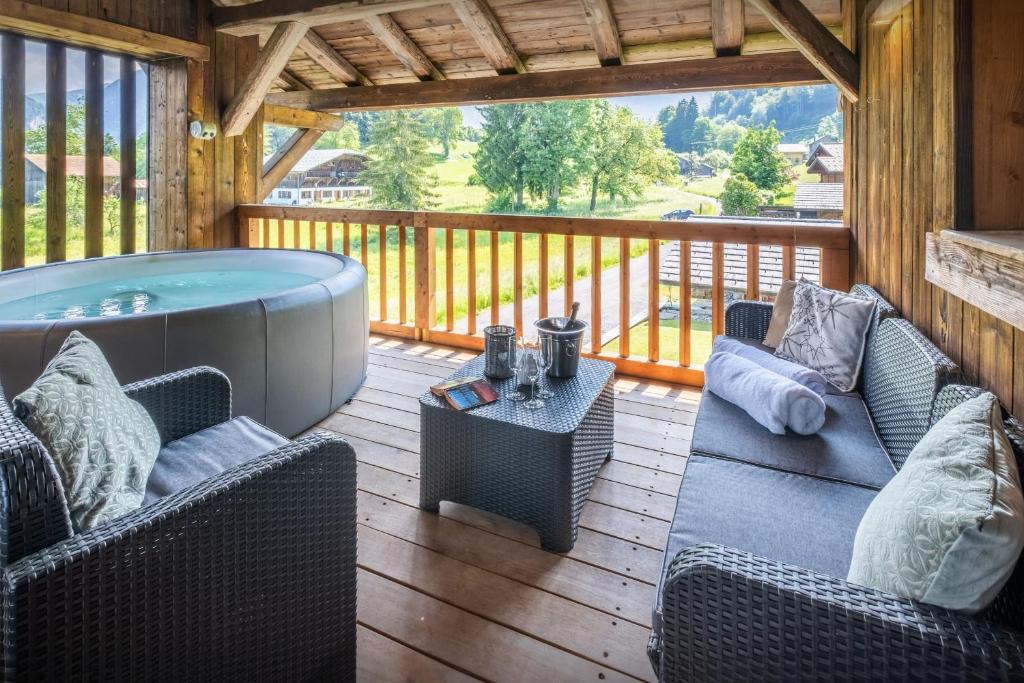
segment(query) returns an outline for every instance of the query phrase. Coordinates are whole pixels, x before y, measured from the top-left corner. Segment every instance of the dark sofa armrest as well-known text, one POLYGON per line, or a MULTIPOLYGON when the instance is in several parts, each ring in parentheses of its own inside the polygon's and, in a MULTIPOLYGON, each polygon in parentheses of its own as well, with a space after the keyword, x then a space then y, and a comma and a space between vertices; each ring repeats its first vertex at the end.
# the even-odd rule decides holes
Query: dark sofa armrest
POLYGON ((313 433, 130 514, 8 565, 3 573, 3 665, 7 680, 29 675, 42 679, 109 680, 355 680, 356 464, 353 449, 339 438, 313 433))
POLYGON ((992 624, 803 569, 757 557, 749 553, 712 544, 700 544, 681 551, 671 563, 664 585, 662 633, 654 657, 662 681, 705 680, 746 680, 779 681, 807 678, 875 681, 882 680, 1008 680, 1024 676, 1024 636, 992 624))
POLYGON ((213 368, 201 366, 167 374, 127 385, 122 388, 129 397, 143 405, 155 422, 164 444, 231 419, 231 389, 229 379, 221 372, 213 368))
POLYGON ((773 306, 770 302, 745 301, 734 301, 727 306, 725 313, 725 334, 731 336, 752 339, 761 341, 765 338, 771 318, 773 306))

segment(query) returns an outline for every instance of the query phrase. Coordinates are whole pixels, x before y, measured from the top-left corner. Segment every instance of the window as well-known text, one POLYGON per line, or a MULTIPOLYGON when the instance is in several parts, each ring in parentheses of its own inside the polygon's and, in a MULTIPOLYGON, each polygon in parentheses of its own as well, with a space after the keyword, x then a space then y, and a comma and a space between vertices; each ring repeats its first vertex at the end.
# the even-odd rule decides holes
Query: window
POLYGON ((277 197, 280 199, 286 199, 291 198, 292 194, 290 190, 277 190, 277 197))
MULTIPOLYGON (((31 40, 12 34, 0 35, 0 67, 7 104, 2 113, 2 127, 13 132, 7 140, 24 138, 24 148, 14 153, 24 157, 24 167, 3 180, 2 197, 5 202, 24 203, 24 212, 14 210, 12 224, 3 226, 5 242, 14 244, 9 253, 5 248, 3 268, 147 250, 147 152, 149 91, 147 65, 129 57, 67 47, 60 43, 31 40), (64 163, 49 163, 52 157, 62 158, 64 163)), ((1 150, 6 157, 13 150, 1 150)))
POLYGON ((303 190, 300 195, 302 199, 311 199, 312 197, 312 192, 308 190, 303 190))

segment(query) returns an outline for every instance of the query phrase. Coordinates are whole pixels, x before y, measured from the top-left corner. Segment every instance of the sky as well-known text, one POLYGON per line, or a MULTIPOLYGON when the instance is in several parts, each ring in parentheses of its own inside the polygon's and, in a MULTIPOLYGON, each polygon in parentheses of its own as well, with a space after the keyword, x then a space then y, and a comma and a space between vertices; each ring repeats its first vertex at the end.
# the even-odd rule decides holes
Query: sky
MULTIPOLYGON (((31 95, 44 93, 46 81, 46 49, 43 43, 32 41, 26 41, 26 92, 31 95)), ((85 66, 85 55, 84 51, 68 47, 67 54, 67 91, 84 90, 85 66)), ((104 84, 108 84, 120 79, 120 64, 117 58, 105 56, 103 60, 104 64, 104 84)))

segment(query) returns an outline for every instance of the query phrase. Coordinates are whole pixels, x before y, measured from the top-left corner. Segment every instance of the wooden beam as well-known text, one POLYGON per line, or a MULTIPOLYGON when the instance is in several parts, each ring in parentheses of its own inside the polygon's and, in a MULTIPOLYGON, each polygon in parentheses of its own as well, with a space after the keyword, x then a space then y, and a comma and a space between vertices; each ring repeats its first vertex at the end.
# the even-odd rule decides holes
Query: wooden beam
POLYGON ((824 82, 819 71, 798 52, 687 60, 670 62, 451 80, 442 82, 408 83, 362 88, 341 88, 270 94, 266 100, 272 104, 325 111, 361 111, 453 105, 486 104, 642 94, 673 93, 732 88, 811 84, 824 82))
POLYGON ((224 113, 222 121, 222 134, 229 137, 243 133, 272 86, 274 81, 282 72, 294 51, 308 30, 307 26, 298 22, 284 22, 278 26, 259 54, 245 80, 239 88, 231 104, 224 113))
POLYGON ((756 9, 763 13, 777 30, 791 40, 797 49, 831 81, 849 101, 855 103, 859 98, 859 64, 855 55, 815 17, 800 0, 746 0, 756 9))
POLYGON ((258 193, 259 201, 263 201, 270 193, 288 174, 302 156, 311 149, 323 134, 324 130, 309 129, 296 132, 287 142, 285 147, 269 161, 262 177, 258 193))
POLYGON ((304 82, 289 70, 290 69, 284 68, 278 78, 290 90, 310 90, 311 88, 304 82))
POLYGON ((139 29, 109 21, 44 7, 32 3, 15 0, 0 0, 0 30, 6 30, 34 38, 57 41, 75 46, 121 53, 147 59, 155 59, 182 56, 204 61, 209 59, 209 46, 139 29))
POLYGON ((46 88, 47 106, 46 235, 46 259, 48 263, 66 260, 67 215, 66 206, 66 145, 67 73, 66 46, 56 43, 47 43, 47 83, 46 88))
POLYGON ((368 86, 373 85, 372 81, 363 74, 353 65, 336 51, 331 45, 311 28, 299 43, 299 48, 312 60, 333 76, 340 82, 346 85, 355 85, 368 86))
POLYGON ((104 170, 103 165, 104 149, 103 110, 104 106, 103 59, 102 53, 97 50, 87 50, 85 56, 85 245, 84 254, 86 258, 103 256, 104 246, 103 204, 104 196, 104 170))
POLYGON ((364 21, 379 41, 408 69, 422 81, 444 81, 445 77, 408 36, 396 21, 388 14, 368 16, 364 21))
POLYGON ((345 22, 364 20, 368 17, 382 14, 419 9, 446 4, 450 0, 352 0, 340 2, 336 0, 265 0, 255 3, 232 7, 213 7, 212 20, 215 28, 219 31, 236 35, 249 35, 267 32, 279 23, 285 21, 301 21, 312 27, 345 22))
POLYGON ((711 9, 711 18, 712 40, 715 50, 716 56, 733 56, 741 54, 745 33, 745 16, 743 0, 712 0, 711 9))
POLYGON ((471 34, 489 62, 498 74, 524 73, 526 69, 522 61, 491 8, 485 0, 453 0, 452 6, 460 20, 471 34))
POLYGON ((120 185, 120 254, 130 254, 135 252, 136 234, 136 98, 135 75, 135 59, 124 55, 121 59, 120 70, 120 167, 121 172, 120 185))
POLYGON ((622 64, 623 50, 619 36, 616 20, 607 0, 580 0, 583 9, 592 34, 599 61, 602 66, 614 66, 622 64))
POLYGON ((344 119, 338 115, 321 112, 270 105, 266 105, 264 112, 264 123, 306 129, 315 129, 323 131, 337 131, 344 127, 344 119))
POLYGON ((4 270, 23 267, 25 262, 25 42, 20 35, 2 35, 0 39, 2 43, 2 86, 0 90, 2 102, 2 129, 0 147, 2 154, 2 225, 0 229, 2 244, 0 251, 0 267, 4 270))

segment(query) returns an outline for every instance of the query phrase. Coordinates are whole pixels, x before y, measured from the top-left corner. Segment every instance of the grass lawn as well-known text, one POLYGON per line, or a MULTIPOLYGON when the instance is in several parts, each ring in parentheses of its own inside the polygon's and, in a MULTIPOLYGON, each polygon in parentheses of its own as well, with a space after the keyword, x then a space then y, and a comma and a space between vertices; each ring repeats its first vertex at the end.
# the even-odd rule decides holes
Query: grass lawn
MULTIPOLYGON (((710 356, 712 343, 711 324, 706 322, 691 321, 691 366, 701 367, 710 356)), ((679 331, 678 320, 662 320, 659 325, 660 355, 661 360, 678 361, 679 331)), ((630 355, 641 358, 648 358, 648 322, 641 322, 630 329, 630 355)), ((604 351, 613 354, 618 352, 619 340, 617 339, 603 346, 604 351)))
MULTIPOLYGON (((26 206, 26 225, 25 238, 26 266, 44 264, 46 259, 45 204, 40 203, 26 206)), ((67 219, 66 252, 66 260, 77 260, 85 258, 84 217, 69 214, 67 219)), ((120 255, 120 238, 119 215, 115 212, 113 222, 118 226, 112 228, 105 215, 103 235, 104 246, 103 255, 120 255)), ((147 252, 147 205, 139 202, 136 206, 136 253, 147 252)), ((113 201, 108 199, 105 204, 113 201)))

